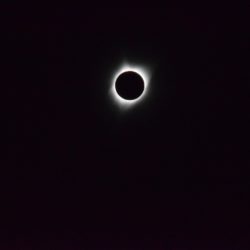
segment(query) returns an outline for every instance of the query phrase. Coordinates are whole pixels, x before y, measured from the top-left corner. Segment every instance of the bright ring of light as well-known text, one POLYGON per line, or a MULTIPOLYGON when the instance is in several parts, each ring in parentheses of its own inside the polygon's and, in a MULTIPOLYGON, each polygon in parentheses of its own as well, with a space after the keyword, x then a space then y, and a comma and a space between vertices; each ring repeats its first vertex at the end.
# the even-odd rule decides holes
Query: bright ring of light
POLYGON ((123 108, 125 108, 133 106, 137 103, 141 101, 146 97, 148 90, 148 86, 150 78, 150 76, 149 72, 145 68, 138 66, 133 66, 126 64, 125 63, 114 75, 114 76, 112 80, 111 91, 111 95, 116 104, 117 104, 123 108), (143 78, 144 84, 144 90, 142 94, 137 98, 132 100, 127 100, 118 95, 118 94, 115 88, 115 84, 118 77, 123 73, 124 73, 128 71, 132 71, 138 74, 143 78))

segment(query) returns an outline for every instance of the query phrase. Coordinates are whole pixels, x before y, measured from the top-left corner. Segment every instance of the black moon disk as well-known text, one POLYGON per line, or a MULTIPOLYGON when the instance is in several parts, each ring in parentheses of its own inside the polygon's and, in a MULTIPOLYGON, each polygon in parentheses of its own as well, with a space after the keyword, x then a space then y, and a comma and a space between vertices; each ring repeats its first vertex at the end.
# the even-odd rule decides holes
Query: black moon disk
POLYGON ((133 100, 137 98, 143 93, 144 89, 144 81, 142 77, 137 73, 132 71, 128 71, 119 75, 115 83, 115 88, 119 96, 127 100, 133 100))

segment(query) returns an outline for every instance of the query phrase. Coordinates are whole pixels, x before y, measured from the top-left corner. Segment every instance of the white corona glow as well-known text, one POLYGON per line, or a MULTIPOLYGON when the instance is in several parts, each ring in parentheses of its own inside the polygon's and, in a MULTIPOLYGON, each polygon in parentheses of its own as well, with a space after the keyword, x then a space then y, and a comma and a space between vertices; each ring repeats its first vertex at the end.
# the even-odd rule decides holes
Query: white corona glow
POLYGON ((146 96, 148 91, 148 87, 150 78, 150 72, 145 67, 137 66, 129 64, 123 64, 115 73, 112 79, 111 90, 110 89, 111 95, 116 104, 118 104, 120 107, 125 108, 131 107, 135 104, 143 100, 146 96), (118 77, 123 73, 128 72, 126 71, 131 71, 136 73, 140 75, 143 79, 144 84, 144 88, 143 92, 138 98, 131 100, 127 100, 118 95, 118 94, 115 88, 115 84, 118 77))

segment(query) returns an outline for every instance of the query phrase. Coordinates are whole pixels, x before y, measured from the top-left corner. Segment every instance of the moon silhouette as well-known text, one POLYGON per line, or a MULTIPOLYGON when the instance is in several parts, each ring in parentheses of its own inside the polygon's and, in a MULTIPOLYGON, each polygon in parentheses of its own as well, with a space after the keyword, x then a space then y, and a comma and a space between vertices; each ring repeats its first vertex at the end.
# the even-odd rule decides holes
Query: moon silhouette
POLYGON ((118 95, 122 98, 126 100, 133 100, 138 98, 139 97, 140 97, 144 90, 144 81, 142 77, 137 73, 132 71, 126 71, 128 72, 124 72, 117 77, 115 84, 115 88, 117 92, 118 95))
POLYGON ((114 103, 115 104, 124 111, 131 108, 145 100, 146 97, 149 93, 149 84, 151 76, 151 70, 147 66, 143 66, 132 64, 124 63, 115 71, 113 75, 111 80, 110 91, 110 95, 114 103))

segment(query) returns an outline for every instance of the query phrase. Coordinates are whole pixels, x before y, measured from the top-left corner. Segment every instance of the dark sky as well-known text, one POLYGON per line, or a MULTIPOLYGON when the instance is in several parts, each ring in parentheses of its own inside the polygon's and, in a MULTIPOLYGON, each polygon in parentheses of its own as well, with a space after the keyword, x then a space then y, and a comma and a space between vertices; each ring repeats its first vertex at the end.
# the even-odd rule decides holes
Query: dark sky
POLYGON ((12 6, 4 9, 4 38, 7 38, 3 55, 3 66, 7 92, 7 171, 2 191, 5 211, 2 225, 3 249, 193 249, 248 249, 250 236, 249 225, 249 107, 249 46, 246 8, 233 6, 195 6, 170 5, 158 8, 128 7, 113 8, 77 6, 28 6, 12 6), (124 60, 150 69, 152 73, 149 92, 144 101, 126 112, 118 107, 109 95, 111 79, 124 60))

